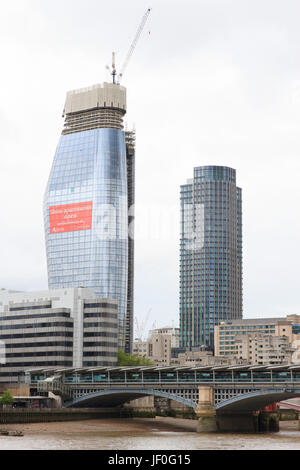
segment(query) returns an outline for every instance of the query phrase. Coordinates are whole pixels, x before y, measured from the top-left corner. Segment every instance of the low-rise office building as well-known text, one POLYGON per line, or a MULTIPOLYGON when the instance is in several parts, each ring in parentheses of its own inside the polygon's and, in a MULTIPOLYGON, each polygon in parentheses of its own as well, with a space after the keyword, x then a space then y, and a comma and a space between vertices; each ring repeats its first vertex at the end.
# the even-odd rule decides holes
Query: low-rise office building
POLYGON ((274 361, 274 363, 293 362, 297 361, 300 335, 300 315, 289 315, 282 318, 268 318, 237 320, 233 320, 221 323, 215 327, 215 356, 231 356, 238 355, 239 357, 246 358, 251 363, 266 363, 274 361), (260 354, 256 357, 254 353, 256 348, 264 349, 264 353, 260 354), (284 349, 287 353, 282 353, 284 349))
POLYGON ((173 347, 178 347, 179 343, 179 328, 167 328, 154 329, 149 332, 149 336, 148 341, 136 340, 133 345, 133 353, 139 356, 144 357, 152 361, 155 365, 162 366, 169 366, 171 363, 171 351, 173 347))
POLYGON ((154 329, 149 331, 149 338, 150 338, 156 335, 169 335, 171 338, 171 347, 174 348, 178 348, 179 346, 179 342, 180 338, 179 337, 180 333, 180 329, 179 328, 171 327, 164 327, 166 328, 162 328, 154 329))
POLYGON ((158 366, 167 366, 171 364, 171 335, 162 335, 160 334, 151 336, 147 341, 136 340, 133 344, 133 354, 138 356, 143 357, 148 359, 158 366))
POLYGON ((27 293, 4 290, 0 290, 0 341, 5 350, 5 358, 0 365, 0 383, 15 383, 22 382, 24 378, 24 370, 32 368, 117 366, 118 336, 118 310, 117 301, 95 297, 93 289, 81 288, 69 288, 66 289, 27 293))
POLYGON ((236 335, 237 354, 237 358, 246 360, 248 364, 260 365, 265 364, 275 365, 278 364, 291 364, 294 351, 287 336, 275 336, 252 333, 245 335, 236 335))
POLYGON ((173 357, 171 360, 171 365, 175 367, 175 365, 188 367, 199 366, 210 366, 235 365, 246 364, 247 361, 237 356, 222 356, 218 357, 214 356, 212 351, 197 351, 186 351, 178 354, 177 357, 173 357))
POLYGON ((144 341, 142 340, 136 339, 133 344, 133 354, 141 357, 148 358, 149 358, 150 352, 150 343, 148 340, 144 341))

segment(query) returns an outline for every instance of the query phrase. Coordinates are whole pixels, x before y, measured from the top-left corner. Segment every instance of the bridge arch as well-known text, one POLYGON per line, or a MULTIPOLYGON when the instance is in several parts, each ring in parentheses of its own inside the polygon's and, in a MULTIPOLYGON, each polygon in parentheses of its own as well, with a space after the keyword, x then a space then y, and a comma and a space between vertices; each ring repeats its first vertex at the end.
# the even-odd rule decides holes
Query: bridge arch
POLYGON ((257 411, 262 409, 271 404, 275 403, 279 403, 282 401, 293 398, 300 397, 300 389, 277 388, 275 389, 262 389, 236 396, 218 403, 214 408, 219 412, 226 411, 257 411))
POLYGON ((191 400, 186 399, 178 395, 153 389, 135 389, 122 388, 118 389, 112 389, 102 390, 79 397, 70 402, 65 404, 65 407, 69 408, 80 407, 111 407, 123 405, 124 403, 147 396, 153 396, 165 398, 176 401, 194 409, 197 407, 197 403, 191 400))

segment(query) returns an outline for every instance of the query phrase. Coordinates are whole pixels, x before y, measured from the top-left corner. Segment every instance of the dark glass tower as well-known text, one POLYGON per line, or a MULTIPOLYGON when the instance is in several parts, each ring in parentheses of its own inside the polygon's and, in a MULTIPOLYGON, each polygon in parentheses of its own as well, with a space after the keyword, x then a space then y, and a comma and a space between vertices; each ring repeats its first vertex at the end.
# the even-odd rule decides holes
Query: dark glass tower
POLYGON ((225 320, 242 318, 243 303, 242 296, 242 190, 236 186, 236 171, 230 168, 215 166, 206 166, 194 168, 194 179, 181 187, 181 229, 180 252, 180 347, 190 349, 205 346, 212 349, 214 345, 214 326, 225 320))
POLYGON ((123 119, 126 113, 126 89, 116 84, 105 83, 87 88, 68 92, 64 112, 65 124, 57 149, 44 199, 44 213, 49 289, 57 289, 71 287, 86 287, 93 288, 97 296, 118 300, 119 320, 119 347, 124 350, 130 352, 132 347, 133 309, 133 276, 134 254, 133 241, 129 238, 128 223, 131 219, 132 207, 134 203, 135 136, 133 132, 124 132, 123 119))

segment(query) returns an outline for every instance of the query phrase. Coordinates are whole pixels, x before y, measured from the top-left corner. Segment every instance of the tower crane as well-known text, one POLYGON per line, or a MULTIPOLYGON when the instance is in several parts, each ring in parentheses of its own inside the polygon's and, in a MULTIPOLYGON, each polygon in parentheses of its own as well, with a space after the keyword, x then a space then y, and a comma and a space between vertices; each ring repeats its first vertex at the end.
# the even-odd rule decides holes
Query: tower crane
POLYGON ((138 339, 143 340, 144 338, 144 334, 152 309, 151 307, 147 313, 146 318, 140 323, 136 317, 135 319, 135 323, 136 327, 137 337, 138 339))
POLYGON ((148 7, 148 9, 144 15, 133 42, 128 52, 125 60, 121 69, 120 73, 118 75, 117 72, 115 58, 115 53, 113 53, 112 71, 113 83, 116 84, 120 84, 126 69, 131 58, 137 45, 139 39, 143 31, 148 19, 152 9, 148 7))

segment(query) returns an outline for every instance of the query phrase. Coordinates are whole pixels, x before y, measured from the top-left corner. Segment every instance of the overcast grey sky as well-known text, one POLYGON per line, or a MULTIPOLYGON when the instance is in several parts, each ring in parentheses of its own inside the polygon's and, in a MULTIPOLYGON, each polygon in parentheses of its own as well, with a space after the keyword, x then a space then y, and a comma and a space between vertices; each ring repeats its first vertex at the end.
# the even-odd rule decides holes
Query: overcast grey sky
MULTIPOLYGON (((43 195, 63 123, 62 114, 66 91, 102 82, 107 79, 106 65, 110 63, 112 50, 116 51, 118 63, 122 63, 142 17, 149 5, 154 9, 122 82, 128 89, 128 124, 137 126, 137 145, 136 194, 138 206, 147 208, 147 215, 161 205, 160 218, 171 222, 164 227, 164 236, 144 236, 140 230, 136 245, 136 314, 141 322, 152 307, 147 327, 178 323, 179 245, 179 189, 193 174, 193 167, 210 164, 231 166, 237 170, 238 185, 243 188, 244 238, 244 317, 274 316, 300 312, 299 288, 300 236, 299 208, 300 138, 300 57, 299 0, 126 0, 105 1, 99 0, 16 0, 1 4, 0 31, 1 83, 0 92, 0 187, 1 215, 0 250, 0 287, 29 290, 47 289, 47 280, 42 211, 43 195)), ((136 223, 142 225, 143 219, 140 215, 136 223)))

